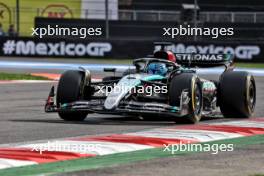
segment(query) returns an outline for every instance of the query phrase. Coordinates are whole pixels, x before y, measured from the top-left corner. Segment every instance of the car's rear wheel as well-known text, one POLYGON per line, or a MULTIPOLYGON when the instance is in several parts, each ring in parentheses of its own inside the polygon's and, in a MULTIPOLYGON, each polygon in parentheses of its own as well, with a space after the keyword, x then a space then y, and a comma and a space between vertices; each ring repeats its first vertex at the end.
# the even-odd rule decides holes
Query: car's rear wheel
POLYGON ((247 72, 229 71, 230 72, 223 73, 220 79, 219 90, 218 89, 219 95, 218 93, 219 104, 221 111, 224 116, 224 117, 235 118, 247 118, 251 117, 253 113, 255 108, 256 98, 256 87, 254 77, 247 72))
POLYGON ((189 105, 190 114, 185 117, 180 117, 175 120, 176 122, 193 123, 199 122, 201 118, 201 114, 203 105, 202 98, 202 90, 201 85, 199 79, 196 75, 189 73, 182 73, 182 74, 174 76, 171 81, 169 89, 169 101, 170 105, 179 107, 180 105, 181 99, 181 95, 184 90, 188 91, 188 94, 190 98, 189 105))
MULTIPOLYGON (((83 84, 84 80, 84 75, 82 72, 74 70, 69 70, 62 74, 62 75, 59 81, 57 91, 57 103, 58 107, 65 103, 70 103, 79 100, 81 96, 81 88, 83 84)), ((86 112, 65 112, 61 111, 58 113, 61 118, 68 121, 83 121, 86 117, 88 113, 86 112)))

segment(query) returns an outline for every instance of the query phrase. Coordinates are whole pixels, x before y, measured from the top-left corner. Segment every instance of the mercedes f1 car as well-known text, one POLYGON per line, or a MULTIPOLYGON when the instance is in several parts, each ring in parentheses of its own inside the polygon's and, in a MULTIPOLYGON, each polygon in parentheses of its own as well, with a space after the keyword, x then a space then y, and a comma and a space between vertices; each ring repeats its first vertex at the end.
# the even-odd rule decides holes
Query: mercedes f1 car
MULTIPOLYGON (((85 119, 88 114, 93 113, 131 115, 154 118, 158 116, 167 117, 167 116, 179 121, 194 123, 198 122, 202 117, 209 116, 223 115, 225 117, 230 117, 249 118, 253 113, 256 101, 256 87, 254 79, 248 72, 234 71, 233 60, 232 55, 226 54, 172 54, 171 52, 159 51, 151 58, 145 58, 135 59, 133 63, 135 69, 129 69, 121 76, 108 76, 103 78, 102 81, 92 81, 90 71, 83 68, 79 70, 70 70, 63 73, 58 83, 56 96, 54 86, 51 90, 45 108, 45 112, 57 112, 62 119, 69 121, 81 121, 85 119), (215 66, 224 66, 225 68, 218 81, 207 80, 197 75, 196 71, 196 67, 212 67, 215 66)), ((115 71, 115 68, 111 69, 105 69, 105 71, 115 71)))

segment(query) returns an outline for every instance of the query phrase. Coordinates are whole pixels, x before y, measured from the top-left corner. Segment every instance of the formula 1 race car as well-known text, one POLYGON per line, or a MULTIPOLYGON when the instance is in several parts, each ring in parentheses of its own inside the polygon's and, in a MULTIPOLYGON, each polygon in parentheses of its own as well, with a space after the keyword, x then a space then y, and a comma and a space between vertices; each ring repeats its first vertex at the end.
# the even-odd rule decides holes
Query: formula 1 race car
MULTIPOLYGON (((79 70, 70 70, 65 72, 61 77, 58 84, 56 98, 54 87, 51 90, 45 108, 45 112, 57 112, 62 119, 69 121, 83 121, 89 113, 111 114, 132 115, 154 118, 158 116, 164 117, 168 116, 176 121, 194 123, 198 122, 203 116, 215 116, 221 114, 225 117, 230 117, 249 118, 253 113, 256 101, 256 87, 254 79, 248 72, 234 71, 232 55, 226 54, 174 54, 175 58, 168 59, 164 59, 162 54, 156 54, 156 58, 145 58, 135 59, 133 63, 135 69, 129 69, 121 76, 109 76, 105 77, 99 82, 92 81, 90 71, 83 68, 79 70), (224 66, 225 68, 218 81, 213 81, 204 79, 198 76, 194 67, 211 67, 214 66, 224 66)), ((115 71, 114 67, 113 69, 106 69, 103 71, 115 71)))

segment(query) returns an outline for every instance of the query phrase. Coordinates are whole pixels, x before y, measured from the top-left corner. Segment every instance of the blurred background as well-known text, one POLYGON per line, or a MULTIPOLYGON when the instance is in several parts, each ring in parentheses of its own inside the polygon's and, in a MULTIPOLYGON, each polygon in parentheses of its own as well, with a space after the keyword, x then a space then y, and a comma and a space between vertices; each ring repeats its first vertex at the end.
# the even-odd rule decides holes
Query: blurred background
POLYGON ((152 53, 155 48, 152 42, 163 41, 168 41, 173 42, 171 49, 175 52, 188 52, 193 51, 199 53, 224 53, 228 52, 234 54, 237 61, 250 62, 264 62, 264 10, 264 1, 256 0, 217 0, 217 1, 205 0, 97 0, 0 0, 0 56, 30 57, 73 58, 100 58, 129 59, 137 57, 141 57, 152 53), (191 27, 208 27, 212 28, 217 27, 234 28, 234 36, 219 36, 216 40, 209 36, 180 36, 173 39, 162 35, 164 27, 177 27, 180 25, 191 25, 191 27), (41 39, 36 36, 31 36, 32 28, 43 27, 47 27, 47 25, 65 27, 75 27, 80 28, 101 27, 103 32, 102 36, 89 36, 85 39, 81 39, 77 36, 48 36, 41 39), (37 48, 37 43, 46 43, 58 44, 60 48, 70 43, 74 43, 74 47, 79 44, 80 48, 84 48, 71 53, 59 51, 60 52, 39 52, 37 48), (17 46, 12 50, 6 52, 5 43, 10 40, 25 42, 17 46), (88 49, 87 48, 91 42, 98 44, 88 49), (34 42, 32 46, 27 42, 34 42))

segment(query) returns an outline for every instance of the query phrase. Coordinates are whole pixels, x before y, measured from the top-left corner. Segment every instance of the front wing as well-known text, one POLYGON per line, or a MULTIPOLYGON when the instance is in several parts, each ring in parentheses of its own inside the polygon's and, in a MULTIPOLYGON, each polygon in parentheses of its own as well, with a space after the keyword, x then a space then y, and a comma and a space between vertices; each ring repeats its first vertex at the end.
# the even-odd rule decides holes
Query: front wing
POLYGON ((189 103, 190 99, 187 91, 183 91, 181 95, 181 99, 180 106, 171 106, 167 104, 163 103, 144 102, 128 101, 121 101, 118 106, 118 107, 112 110, 108 110, 104 108, 104 99, 100 99, 84 100, 61 104, 59 106, 54 103, 54 94, 50 94, 47 100, 45 107, 45 112, 49 113, 52 112, 86 112, 90 113, 111 114, 121 114, 142 115, 151 114, 155 115, 160 114, 158 115, 174 116, 179 117, 188 115, 190 112, 189 107, 189 103))

